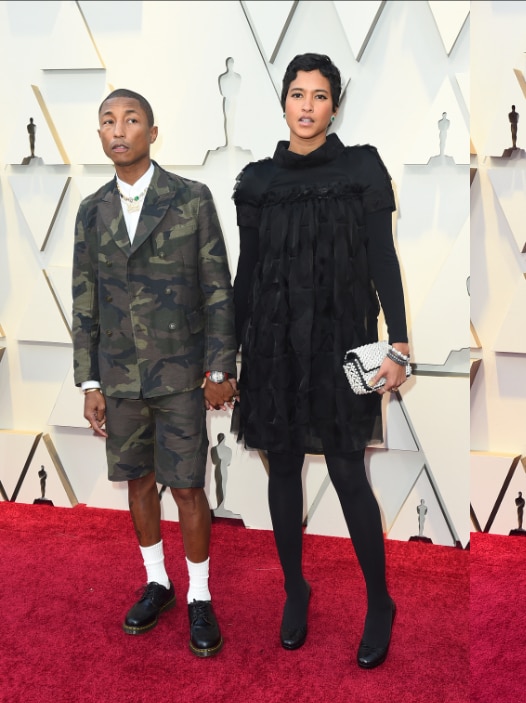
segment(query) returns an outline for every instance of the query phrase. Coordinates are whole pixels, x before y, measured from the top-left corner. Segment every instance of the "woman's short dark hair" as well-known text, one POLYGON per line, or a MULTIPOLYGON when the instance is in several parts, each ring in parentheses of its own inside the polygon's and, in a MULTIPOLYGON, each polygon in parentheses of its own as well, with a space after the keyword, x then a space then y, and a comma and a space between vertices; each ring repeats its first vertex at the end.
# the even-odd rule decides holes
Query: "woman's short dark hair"
POLYGON ((123 89, 117 89, 113 91, 104 99, 99 107, 99 116, 104 103, 109 99, 121 97, 133 99, 137 100, 144 111, 147 117, 149 127, 154 126, 154 117, 152 108, 148 100, 138 93, 131 90, 122 88, 123 89))
POLYGON ((329 80, 333 105, 334 108, 339 107, 341 91, 341 77, 339 69, 335 66, 329 57, 325 55, 314 53, 305 53, 294 57, 287 67, 283 80, 281 98, 281 104, 284 111, 286 99, 290 85, 297 75, 298 71, 311 72, 309 71, 319 70, 321 74, 329 80))

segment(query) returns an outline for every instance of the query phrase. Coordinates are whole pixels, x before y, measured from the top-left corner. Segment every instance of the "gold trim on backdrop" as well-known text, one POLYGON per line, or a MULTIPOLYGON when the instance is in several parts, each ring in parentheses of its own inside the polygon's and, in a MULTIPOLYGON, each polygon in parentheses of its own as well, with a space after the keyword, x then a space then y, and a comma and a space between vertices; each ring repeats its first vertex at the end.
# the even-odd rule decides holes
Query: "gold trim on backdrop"
POLYGON ((42 272, 51 292, 52 295, 61 317, 71 338, 72 338, 72 331, 67 319, 62 309, 59 298, 57 296, 47 272, 44 269, 42 272))
POLYGON ((63 486, 70 501, 73 506, 77 505, 79 501, 78 500, 57 452, 49 435, 47 434, 42 437, 47 448, 48 452, 63 486))
POLYGON ((26 475, 29 469, 31 464, 42 435, 42 433, 38 433, 35 437, 30 451, 28 455, 10 500, 15 502, 17 497, 26 475))
POLYGON ((471 359, 470 372, 470 389, 473 384, 477 374, 482 362, 482 359, 471 359))
POLYGON ((65 164, 71 165, 71 162, 67 154, 50 114, 39 88, 32 84, 32 89, 42 112, 46 120, 46 122, 55 142, 61 156, 65 164))

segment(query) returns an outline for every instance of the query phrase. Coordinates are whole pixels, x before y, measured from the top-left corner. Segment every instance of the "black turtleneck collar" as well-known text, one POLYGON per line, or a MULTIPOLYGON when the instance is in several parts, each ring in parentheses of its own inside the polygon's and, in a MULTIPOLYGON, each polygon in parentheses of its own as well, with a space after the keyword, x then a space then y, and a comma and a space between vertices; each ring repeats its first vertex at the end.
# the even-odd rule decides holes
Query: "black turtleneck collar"
POLYGON ((311 167, 323 164, 333 160, 341 154, 345 147, 336 134, 329 134, 326 140, 320 147, 305 155, 297 154, 289 150, 290 141, 282 141, 278 142, 273 158, 274 162, 281 167, 290 169, 311 167))

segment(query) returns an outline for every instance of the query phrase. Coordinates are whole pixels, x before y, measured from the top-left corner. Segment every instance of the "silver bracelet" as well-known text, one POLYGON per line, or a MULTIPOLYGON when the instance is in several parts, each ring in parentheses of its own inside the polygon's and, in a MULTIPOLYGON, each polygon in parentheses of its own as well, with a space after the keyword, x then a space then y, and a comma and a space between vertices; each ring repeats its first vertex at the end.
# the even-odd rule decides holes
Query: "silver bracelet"
POLYGON ((406 366, 409 362, 409 358, 402 358, 402 356, 399 356, 395 354, 394 355, 390 349, 387 354, 387 358, 388 358, 397 364, 402 366, 406 366))
POLYGON ((410 359, 410 354, 405 355, 391 345, 389 345, 388 350, 390 352, 402 359, 407 363, 410 359))

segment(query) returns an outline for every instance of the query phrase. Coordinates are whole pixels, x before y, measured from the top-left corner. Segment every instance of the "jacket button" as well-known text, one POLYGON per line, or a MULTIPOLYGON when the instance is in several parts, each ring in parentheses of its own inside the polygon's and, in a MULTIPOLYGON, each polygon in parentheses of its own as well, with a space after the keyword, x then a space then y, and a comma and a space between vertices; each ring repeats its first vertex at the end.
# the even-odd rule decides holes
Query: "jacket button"
POLYGON ((170 294, 172 293, 172 289, 170 287, 166 287, 165 290, 165 294, 169 295, 170 294))
POLYGON ((163 251, 160 251, 158 254, 160 258, 164 258, 165 255, 163 251))
POLYGON ((176 328, 176 323, 174 322, 170 322, 168 326, 170 330, 175 330, 176 328))
POLYGON ((109 337, 113 336, 111 335, 113 334, 111 329, 107 329, 109 330, 106 330, 106 335, 109 337))

